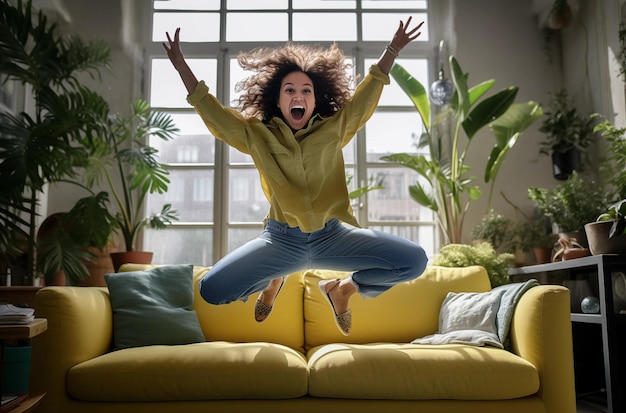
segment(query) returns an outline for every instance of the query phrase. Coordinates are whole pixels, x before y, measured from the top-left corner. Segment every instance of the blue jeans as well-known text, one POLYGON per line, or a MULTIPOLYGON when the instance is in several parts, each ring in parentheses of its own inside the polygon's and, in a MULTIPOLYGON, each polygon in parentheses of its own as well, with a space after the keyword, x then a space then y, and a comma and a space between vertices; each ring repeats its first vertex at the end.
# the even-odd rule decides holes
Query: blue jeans
POLYGON ((327 269, 353 272, 352 279, 362 297, 375 297, 386 291, 396 284, 416 278, 425 270, 428 259, 422 247, 415 243, 397 236, 377 231, 366 229, 346 227, 337 218, 327 222, 323 229, 310 233, 302 233, 299 228, 290 227, 286 224, 271 220, 267 222, 262 234, 219 260, 200 282, 200 295, 210 304, 226 304, 237 300, 246 301, 249 295, 264 290, 271 280, 305 269, 327 269))

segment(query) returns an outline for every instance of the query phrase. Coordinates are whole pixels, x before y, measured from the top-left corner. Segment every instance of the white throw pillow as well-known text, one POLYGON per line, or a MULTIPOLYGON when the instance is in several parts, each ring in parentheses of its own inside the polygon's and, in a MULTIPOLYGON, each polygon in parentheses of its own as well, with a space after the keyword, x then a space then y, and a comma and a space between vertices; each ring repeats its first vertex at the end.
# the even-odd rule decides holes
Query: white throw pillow
POLYGON ((479 293, 455 293, 449 292, 442 304, 439 317, 439 333, 414 340, 412 344, 464 344, 478 346, 488 345, 500 348, 504 348, 498 337, 496 321, 501 298, 504 290, 479 293))
POLYGON ((452 331, 465 330, 479 330, 491 333, 497 334, 496 319, 500 303, 502 292, 491 292, 473 293, 464 292, 460 293, 449 292, 443 302, 439 317, 439 334, 445 334, 452 331))

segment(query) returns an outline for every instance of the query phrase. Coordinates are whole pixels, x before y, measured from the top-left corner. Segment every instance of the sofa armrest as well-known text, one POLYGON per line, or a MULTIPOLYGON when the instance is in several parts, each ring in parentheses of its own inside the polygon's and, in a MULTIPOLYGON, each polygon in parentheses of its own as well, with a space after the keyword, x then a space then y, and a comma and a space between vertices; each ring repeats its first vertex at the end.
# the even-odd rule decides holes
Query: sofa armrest
POLYGON ((571 319, 570 314, 570 293, 567 288, 555 285, 541 285, 531 289, 524 294, 517 305, 512 322, 510 335, 513 352, 532 363, 538 369, 540 382, 538 394, 544 401, 548 413, 574 413, 576 409, 571 319))
POLYGON ((107 288, 94 287, 47 287, 38 291, 36 298, 36 316, 46 318, 48 322, 48 330, 32 340, 31 392, 35 394, 47 392, 43 402, 47 407, 46 411, 57 411, 57 406, 62 405, 62 399, 67 398, 65 382, 67 371, 72 367, 82 362, 106 353, 110 350, 112 341, 112 310, 107 288))

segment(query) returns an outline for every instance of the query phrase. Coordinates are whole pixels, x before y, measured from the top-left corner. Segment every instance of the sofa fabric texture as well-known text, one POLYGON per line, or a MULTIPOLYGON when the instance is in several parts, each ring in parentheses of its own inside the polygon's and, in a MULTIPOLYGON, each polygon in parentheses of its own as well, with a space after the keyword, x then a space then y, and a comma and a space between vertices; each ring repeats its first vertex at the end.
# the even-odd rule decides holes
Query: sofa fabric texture
MULTIPOLYGON (((313 270, 290 275, 276 300, 271 316, 262 324, 253 320, 255 295, 247 303, 237 302, 221 306, 209 305, 200 298, 196 285, 209 268, 194 266, 192 306, 206 341, 188 344, 152 345, 115 349, 113 289, 88 287, 45 287, 38 292, 36 316, 48 318, 48 331, 33 339, 31 392, 47 392, 39 412, 247 412, 397 412, 416 411, 439 412, 500 412, 575 413, 575 404, 569 290, 561 286, 537 286, 527 291, 517 303, 510 327, 510 351, 492 346, 411 344, 414 339, 438 333, 441 307, 449 293, 486 293, 491 290, 488 275, 482 267, 450 268, 430 266, 419 279, 400 284, 373 300, 354 295, 351 304, 353 315, 352 335, 344 337, 334 324, 331 310, 317 287, 319 280, 346 277, 347 273, 313 270)), ((157 267, 133 264, 122 267, 123 272, 145 271, 157 267)))

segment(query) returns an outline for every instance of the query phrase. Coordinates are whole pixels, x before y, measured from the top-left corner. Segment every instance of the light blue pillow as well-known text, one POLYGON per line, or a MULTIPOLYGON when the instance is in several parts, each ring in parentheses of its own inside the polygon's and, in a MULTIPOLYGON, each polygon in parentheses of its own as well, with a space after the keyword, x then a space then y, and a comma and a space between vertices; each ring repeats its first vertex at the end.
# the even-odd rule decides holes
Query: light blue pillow
POLYGON ((106 274, 105 279, 109 290, 113 313, 113 332, 115 349, 153 345, 176 345, 205 341, 196 313, 192 308, 193 298, 193 265, 171 265, 157 267, 147 270, 106 274))

